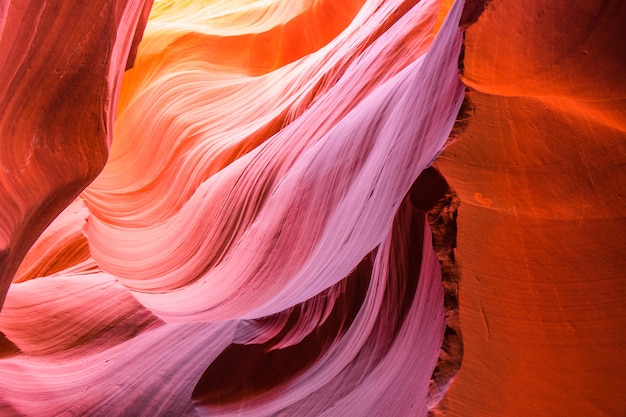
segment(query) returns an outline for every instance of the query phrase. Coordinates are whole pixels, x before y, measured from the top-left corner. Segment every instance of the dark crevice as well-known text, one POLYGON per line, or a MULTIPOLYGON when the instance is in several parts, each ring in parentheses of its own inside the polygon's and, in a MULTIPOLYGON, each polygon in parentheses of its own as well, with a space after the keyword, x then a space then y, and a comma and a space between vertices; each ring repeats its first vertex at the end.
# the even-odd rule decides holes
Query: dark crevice
POLYGON ((459 23, 459 27, 464 30, 473 24, 476 23, 479 18, 487 7, 491 0, 465 0, 465 2, 461 18, 459 23))
POLYGON ((6 358, 14 356, 22 352, 11 340, 10 340, 3 334, 5 333, 0 332, 0 358, 6 358))
POLYGON ((455 263, 454 252, 456 245, 457 226, 456 225, 457 211, 460 201, 457 195, 450 187, 440 172, 433 167, 429 167, 423 171, 411 188, 409 195, 413 204, 426 212, 426 217, 432 231, 432 245, 441 265, 444 294, 444 304, 446 323, 444 338, 437 363, 432 376, 429 392, 429 405, 433 406, 439 402, 450 383, 460 368, 463 354, 463 345, 458 315, 458 295, 459 273, 455 263))
MULTIPOLYGON (((349 328, 361 307, 366 295, 370 280, 374 257, 374 252, 363 259, 351 274, 334 286, 343 287, 328 318, 297 344, 278 349, 274 347, 302 318, 305 303, 295 306, 282 314, 289 315, 283 329, 278 335, 263 343, 240 344, 234 342, 208 366, 195 388, 192 397, 196 404, 225 404, 241 402, 264 393, 291 380, 306 370, 325 353, 330 346, 349 328)), ((317 302, 325 299, 328 290, 319 294, 317 302)), ((263 321, 271 321, 273 317, 257 320, 261 326, 263 321)))
MULTIPOLYGON (((456 226, 457 212, 460 202, 456 193, 449 188, 445 195, 440 199, 435 207, 429 211, 427 218, 432 231, 432 244, 441 266, 444 292, 444 304, 446 323, 444 338, 437 364, 433 373, 429 394, 430 404, 437 404, 442 397, 461 366, 463 354, 463 343, 459 319, 458 289, 460 277, 458 268, 455 262, 454 250, 456 246, 457 224, 456 226)), ((428 415, 433 416, 437 415, 438 409, 436 406, 428 415)))
MULTIPOLYGON (((444 304, 446 323, 444 338, 437 363, 432 376, 429 392, 429 417, 441 416, 445 414, 446 403, 445 393, 461 367, 464 349, 459 317, 459 305, 458 296, 460 277, 459 269, 455 261, 455 254, 457 230, 457 217, 460 200, 455 191, 451 189, 441 174, 433 168, 428 168, 434 171, 430 173, 431 181, 435 180, 442 184, 438 188, 446 188, 445 192, 441 193, 437 202, 428 212, 427 219, 432 231, 432 240, 433 248, 440 262, 442 273, 442 281, 444 289, 444 304)), ((466 46, 466 30, 478 20, 488 6, 491 0, 466 0, 460 21, 459 26, 463 31, 463 40, 458 60, 458 70, 461 77, 464 75, 466 46)), ((470 89, 466 88, 465 96, 446 146, 460 139, 476 110, 470 99, 470 89)))
POLYGON ((462 104, 456 117, 455 123, 445 145, 447 147, 458 140, 467 127, 470 119, 474 116, 475 112, 475 107, 472 102, 470 96, 470 89, 466 88, 465 95, 462 104))

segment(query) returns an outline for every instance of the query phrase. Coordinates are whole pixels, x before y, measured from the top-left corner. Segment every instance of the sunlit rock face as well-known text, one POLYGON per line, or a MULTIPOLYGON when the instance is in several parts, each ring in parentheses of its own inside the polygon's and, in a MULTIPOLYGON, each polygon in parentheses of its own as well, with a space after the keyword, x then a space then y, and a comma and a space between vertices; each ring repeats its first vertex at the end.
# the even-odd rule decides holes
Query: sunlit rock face
POLYGON ((619 1, 546 2, 542 1, 510 2, 493 0, 466 34, 462 79, 470 88, 469 98, 474 106, 461 139, 447 149, 435 164, 459 195, 457 259, 461 273, 460 318, 465 343, 463 366, 441 405, 447 416, 626 416, 626 399, 623 388, 626 369, 626 260, 624 253, 626 214, 624 202, 626 135, 626 85, 625 81, 626 41, 622 31, 626 22, 626 3, 619 1))
POLYGON ((8 111, 2 113, 1 268, 6 296, 0 315, 0 414, 10 416, 94 415, 111 416, 273 416, 423 416, 436 406, 459 367, 462 349, 456 311, 455 222, 458 198, 431 164, 447 145, 466 90, 458 75, 463 2, 415 1, 171 1, 114 3, 28 2, 24 0, 2 3, 2 97, 8 111), (139 41, 150 5, 150 19, 139 41))
POLYGON ((622 395, 626 361, 626 267, 621 242, 626 226, 623 196, 626 125, 624 69, 626 8, 620 1, 555 2, 350 0, 255 1, 251 0, 106 1, 102 2, 5 0, 0 7, 0 416, 92 415, 97 416, 626 416, 626 397, 622 395))

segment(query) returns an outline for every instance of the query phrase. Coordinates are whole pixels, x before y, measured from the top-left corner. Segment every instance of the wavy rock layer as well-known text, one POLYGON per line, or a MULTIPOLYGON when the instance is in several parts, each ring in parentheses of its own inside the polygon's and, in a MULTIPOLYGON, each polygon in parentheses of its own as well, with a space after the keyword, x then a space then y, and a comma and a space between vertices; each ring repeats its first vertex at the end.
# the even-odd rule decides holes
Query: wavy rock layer
MULTIPOLYGON (((415 181, 445 147, 466 89, 458 77, 462 2, 375 0, 343 2, 303 1, 290 2, 242 1, 156 1, 142 41, 137 50, 135 30, 143 2, 109 13, 121 29, 104 25, 98 45, 65 43, 53 37, 44 39, 51 45, 67 45, 72 93, 88 94, 87 83, 96 81, 106 87, 89 105, 47 85, 2 93, 14 106, 3 120, 3 169, 11 180, 28 171, 20 184, 4 181, 1 191, 11 198, 1 212, 8 257, 21 248, 2 274, 7 283, 13 281, 0 317, 0 414, 12 416, 80 415, 359 416, 423 416, 436 404, 458 368, 460 355, 454 305, 456 281, 442 285, 442 265, 449 276, 452 244, 433 249, 430 222, 444 241, 456 201, 435 178, 415 181), (73 142, 67 146, 46 135, 28 148, 19 133, 44 127, 50 132, 64 128, 73 142), (114 58, 106 71, 92 75, 75 70, 93 61, 104 62, 98 51, 114 58), (49 94, 52 105, 25 113, 25 98, 49 94), (56 170, 28 154, 39 146, 54 151, 56 170), (133 68, 126 72, 116 109, 117 77, 129 54, 136 57, 133 68), (40 178, 56 178, 56 171, 72 172, 73 163, 86 175, 48 184, 40 178), (77 200, 73 198, 95 175, 106 158, 114 112, 113 140, 104 170, 77 200), (73 200, 72 204, 32 243, 59 210, 73 200), (52 208, 38 209, 50 194, 56 196, 52 208), (41 193, 30 189, 27 180, 43 186, 41 193), (20 169, 24 159, 34 171, 20 169)), ((49 1, 42 6, 62 26, 71 10, 49 1)), ((10 3, 4 31, 21 21, 17 13, 32 13, 10 3)), ((45 63, 35 44, 28 51, 45 63)), ((70 76, 62 67, 53 81, 70 76)), ((15 25, 14 35, 31 32, 15 25)), ((45 69, 30 67, 34 77, 45 69)))
POLYGON ((463 366, 442 405, 447 416, 626 416, 626 397, 622 394, 626 362, 626 280, 623 236, 626 232, 626 213, 624 204, 626 124, 626 86, 624 82, 626 5, 621 1, 551 2, 534 1, 517 3, 492 0, 476 24, 466 30, 463 81, 472 88, 469 95, 474 109, 461 140, 446 150, 436 164, 462 200, 458 218, 459 233, 457 255, 461 272, 460 315, 465 344, 463 366))
POLYGON ((28 249, 49 224, 101 171, 106 161, 121 78, 124 68, 132 63, 132 50, 137 46, 152 2, 141 0, 102 1, 96 6, 82 2, 17 0, 1 2, 0 11, 0 142, 0 309, 12 279, 28 249))

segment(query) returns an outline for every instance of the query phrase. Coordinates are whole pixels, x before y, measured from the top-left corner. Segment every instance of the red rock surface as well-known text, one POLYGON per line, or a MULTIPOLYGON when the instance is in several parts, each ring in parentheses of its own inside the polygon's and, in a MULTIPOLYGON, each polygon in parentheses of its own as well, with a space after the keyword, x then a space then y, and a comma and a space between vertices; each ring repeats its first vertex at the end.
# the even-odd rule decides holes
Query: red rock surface
POLYGON ((0 309, 14 274, 31 245, 54 218, 96 177, 106 162, 122 72, 133 60, 132 51, 136 48, 148 17, 151 1, 141 0, 106 0, 95 5, 89 2, 53 0, 47 1, 14 0, 1 2, 0 8, 0 134, 0 309))
POLYGON ((462 368, 441 406, 446 416, 626 416, 626 303, 625 210, 626 160, 626 36, 626 3, 619 1, 540 1, 510 2, 492 0, 479 20, 466 31, 463 81, 469 86, 473 110, 460 140, 445 151, 436 164, 460 197, 457 258, 460 270, 460 317, 465 349, 462 368))

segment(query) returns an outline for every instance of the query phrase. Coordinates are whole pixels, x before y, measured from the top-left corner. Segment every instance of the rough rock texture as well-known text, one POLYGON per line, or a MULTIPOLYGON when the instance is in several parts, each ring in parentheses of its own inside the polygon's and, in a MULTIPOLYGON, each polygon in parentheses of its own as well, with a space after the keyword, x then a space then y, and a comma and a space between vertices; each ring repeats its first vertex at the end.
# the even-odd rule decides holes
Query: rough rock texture
POLYGON ((107 0, 95 5, 89 2, 53 0, 47 1, 5 0, 0 3, 0 184, 0 309, 13 276, 29 248, 48 225, 100 172, 106 162, 121 78, 124 68, 133 62, 128 53, 139 44, 152 2, 144 0, 107 0))
POLYGON ((462 137, 442 154, 436 165, 459 195, 457 259, 462 278, 460 288, 460 316, 465 348, 463 366, 442 404, 446 416, 626 416, 624 389, 626 370, 626 260, 624 256, 626 160, 626 84, 623 79, 626 60, 626 4, 621 1, 539 1, 509 2, 494 0, 466 33, 462 78, 470 88, 469 96, 474 108, 462 137))
POLYGON ((434 167, 429 167, 422 172, 410 190, 409 197, 415 207, 424 211, 432 233, 432 239, 429 243, 433 248, 440 263, 444 293, 444 305, 446 320, 446 326, 440 354, 432 376, 429 392, 429 415, 434 415, 439 412, 438 404, 450 384, 461 367, 463 352, 463 344, 458 312, 458 289, 460 277, 455 258, 457 227, 456 222, 458 209, 460 202, 457 196, 440 173, 434 167))

